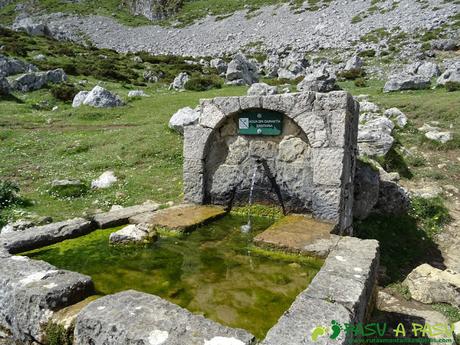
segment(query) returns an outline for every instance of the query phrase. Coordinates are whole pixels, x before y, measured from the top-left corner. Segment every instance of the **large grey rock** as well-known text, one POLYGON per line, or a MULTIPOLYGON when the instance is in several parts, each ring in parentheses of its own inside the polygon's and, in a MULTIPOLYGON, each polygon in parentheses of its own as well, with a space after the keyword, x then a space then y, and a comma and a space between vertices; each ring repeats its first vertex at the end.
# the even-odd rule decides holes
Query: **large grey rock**
POLYGON ((35 23, 31 18, 27 17, 18 20, 14 22, 12 28, 17 31, 23 31, 33 36, 43 36, 50 35, 50 31, 47 25, 46 25, 42 23, 35 23))
POLYGON ((93 284, 90 277, 78 273, 61 270, 45 262, 33 260, 22 256, 13 256, 0 259, 0 328, 9 331, 20 344, 39 343, 45 343, 44 327, 53 315, 55 311, 78 302, 93 293, 93 284))
POLYGON ((148 225, 144 224, 131 224, 109 235, 109 244, 132 244, 149 242, 153 241, 155 237, 154 234, 148 225))
POLYGON ((252 86, 248 89, 247 94, 249 96, 259 96, 274 95, 278 93, 277 91, 277 87, 275 86, 271 86, 265 83, 255 83, 251 85, 252 86))
POLYGON ((30 221, 22 220, 17 221, 12 223, 9 223, 1 228, 0 233, 3 234, 11 233, 17 231, 23 231, 27 229, 35 226, 34 222, 30 221))
POLYGON ((392 108, 385 110, 384 115, 385 116, 394 122, 396 126, 400 128, 404 128, 407 124, 407 116, 401 111, 397 108, 392 108))
POLYGON ((11 85, 14 90, 25 92, 37 90, 42 88, 49 83, 55 84, 57 83, 61 83, 67 80, 67 77, 65 73, 62 69, 57 69, 44 72, 32 72, 24 74, 15 79, 11 80, 11 85))
POLYGON ((186 107, 179 110, 173 115, 169 121, 168 127, 182 134, 184 133, 184 126, 188 126, 191 125, 196 124, 199 118, 199 113, 195 110, 189 107, 186 107))
POLYGON ((456 50, 459 46, 459 42, 453 39, 439 39, 441 40, 436 40, 431 42, 431 45, 432 49, 440 50, 445 51, 451 51, 456 50))
POLYGON ((358 146, 360 155, 375 156, 385 156, 391 148, 394 142, 394 138, 391 135, 394 125, 392 121, 385 117, 382 116, 359 125, 358 134, 358 146))
POLYGON ((129 218, 142 213, 151 212, 158 210, 159 206, 158 204, 148 203, 146 204, 133 206, 105 213, 98 214, 93 217, 94 222, 96 223, 99 228, 108 228, 128 224, 129 222, 129 218))
POLYGON ((0 246, 3 244, 9 251, 11 253, 18 253, 38 248, 59 242, 65 239, 77 237, 84 235, 92 231, 96 228, 92 222, 82 218, 76 218, 69 220, 30 228, 23 231, 6 234, 0 234, 0 246))
POLYGON ((393 181, 385 180, 381 180, 379 190, 379 198, 377 203, 374 208, 373 212, 378 214, 389 215, 398 215, 405 214, 409 210, 410 204, 410 200, 408 192, 402 187, 393 181))
POLYGON ((425 78, 430 79, 436 77, 438 77, 441 73, 438 65, 435 63, 427 61, 419 61, 411 64, 406 67, 406 72, 409 74, 415 75, 419 75, 425 78))
POLYGON ((89 93, 89 91, 79 91, 75 96, 72 103, 72 107, 75 108, 79 107, 81 106, 88 95, 89 93))
POLYGON ((412 298, 423 303, 447 303, 459 307, 460 305, 460 273, 453 271, 446 270, 444 271, 433 267, 428 264, 422 264, 416 268, 408 275, 404 281, 404 283, 409 289, 412 298))
POLYGON ((425 89, 429 88, 431 83, 429 78, 422 76, 418 75, 402 74, 392 76, 385 84, 383 92, 390 92, 408 90, 414 90, 425 89))
POLYGON ((115 175, 113 171, 106 171, 100 175, 97 179, 92 180, 91 184, 91 188, 96 189, 103 189, 111 187, 112 185, 118 181, 118 179, 115 175))
POLYGON ((82 310, 77 318, 75 328, 75 345, 91 344, 96 345, 110 344, 115 345, 136 344, 201 345, 205 344, 212 345, 222 344, 235 345, 251 345, 255 337, 244 330, 228 328, 201 316, 195 315, 184 309, 157 296, 131 290, 103 297, 91 303, 82 310))
POLYGON ((35 66, 19 60, 5 56, 0 54, 0 78, 18 74, 23 73, 37 71, 37 69, 35 66))
POLYGON ((271 52, 273 53, 269 54, 263 64, 263 68, 264 74, 268 77, 278 77, 278 73, 280 66, 280 59, 277 53, 275 52, 271 52))
POLYGON ((82 104, 94 107, 103 108, 118 107, 124 105, 123 101, 119 97, 119 96, 114 94, 100 86, 95 86, 86 96, 82 104))
POLYGON ((242 54, 236 54, 229 64, 227 70, 226 75, 226 79, 228 84, 239 85, 251 85, 256 82, 258 82, 257 67, 252 63, 242 54))
POLYGON ((169 89, 172 90, 183 90, 185 89, 185 85, 188 81, 190 78, 190 76, 185 72, 181 72, 178 76, 177 75, 171 84, 170 83, 169 89))
POLYGON ((216 69, 219 75, 225 75, 227 71, 228 66, 226 62, 223 59, 217 58, 210 60, 210 67, 216 69))
POLYGON ((440 85, 444 85, 448 82, 460 83, 460 64, 458 64, 452 66, 443 73, 437 80, 437 84, 440 85))
POLYGON ((321 67, 317 69, 306 75, 304 79, 297 85, 297 90, 301 92, 309 91, 322 92, 329 92, 337 89, 338 87, 336 84, 336 79, 334 75, 329 73, 325 67, 321 67))
POLYGON ((7 79, 3 77, 0 77, 0 96, 5 95, 6 95, 10 94, 11 90, 11 87, 7 79))
POLYGON ((358 219, 364 219, 368 217, 374 207, 377 203, 379 195, 379 185, 380 187, 379 173, 375 168, 370 165, 359 160, 357 160, 355 177, 354 182, 354 193, 353 216, 358 219))
POLYGON ((442 131, 432 130, 434 131, 429 131, 425 133, 425 137, 431 140, 444 144, 453 139, 453 136, 451 132, 447 131, 441 132, 442 131))
POLYGON ((294 50, 288 54, 285 58, 280 61, 280 64, 277 72, 278 78, 283 79, 295 79, 301 75, 305 74, 305 70, 309 65, 308 61, 305 58, 305 54, 294 50))
POLYGON ((347 71, 361 71, 364 64, 364 62, 359 56, 355 55, 354 55, 347 61, 344 70, 347 71))

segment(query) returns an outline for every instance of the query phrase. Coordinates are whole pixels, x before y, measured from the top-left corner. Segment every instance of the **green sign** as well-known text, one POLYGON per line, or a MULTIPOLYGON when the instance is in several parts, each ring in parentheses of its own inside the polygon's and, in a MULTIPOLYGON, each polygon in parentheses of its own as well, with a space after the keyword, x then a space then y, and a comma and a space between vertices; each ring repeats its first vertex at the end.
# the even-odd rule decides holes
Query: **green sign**
POLYGON ((244 135, 257 135, 274 136, 282 134, 283 114, 274 111, 264 110, 251 110, 241 113, 238 117, 238 133, 244 135))

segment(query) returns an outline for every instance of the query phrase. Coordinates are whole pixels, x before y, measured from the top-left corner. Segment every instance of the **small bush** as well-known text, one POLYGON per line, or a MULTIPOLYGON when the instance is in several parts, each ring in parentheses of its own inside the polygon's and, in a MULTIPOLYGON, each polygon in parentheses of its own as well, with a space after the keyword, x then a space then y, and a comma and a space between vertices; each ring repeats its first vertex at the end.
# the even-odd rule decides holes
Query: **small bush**
POLYGON ((342 79, 349 80, 353 80, 364 77, 365 74, 364 71, 358 69, 355 69, 351 70, 343 71, 339 73, 338 72, 338 77, 342 79))
POLYGON ((49 322, 46 327, 45 331, 46 337, 45 344, 50 345, 72 345, 73 341, 72 332, 68 331, 64 327, 53 322, 49 322))
POLYGON ((419 223, 421 228, 426 232, 429 237, 438 233, 441 231, 443 226, 448 223, 451 219, 448 209, 444 205, 443 201, 440 197, 430 198, 414 197, 411 201, 411 209, 410 213, 419 223))
POLYGON ((0 210, 12 205, 15 204, 20 201, 20 199, 18 195, 19 191, 19 187, 16 183, 9 181, 1 181, 0 179, 0 210))
POLYGON ((373 57, 377 54, 376 53, 374 49, 367 49, 369 50, 364 50, 358 53, 359 56, 362 57, 373 57))
POLYGON ((53 96, 54 97, 65 102, 71 101, 73 100, 75 96, 79 91, 73 84, 57 84, 52 87, 51 92, 53 96))
POLYGON ((448 92, 460 91, 460 84, 459 82, 455 82, 450 81, 446 82, 445 87, 448 92))
POLYGON ((221 88, 222 86, 222 81, 220 78, 213 76, 201 76, 197 77, 193 77, 189 79, 185 85, 185 89, 187 90, 194 91, 205 91, 214 88, 221 88))
POLYGON ((358 78, 354 80, 354 84, 355 86, 360 88, 362 87, 366 87, 367 85, 366 80, 363 78, 358 78))
POLYGON ((66 185, 56 185, 52 186, 49 190, 49 194, 57 198, 76 198, 81 196, 86 193, 89 189, 89 188, 85 183, 81 182, 78 183, 66 185))

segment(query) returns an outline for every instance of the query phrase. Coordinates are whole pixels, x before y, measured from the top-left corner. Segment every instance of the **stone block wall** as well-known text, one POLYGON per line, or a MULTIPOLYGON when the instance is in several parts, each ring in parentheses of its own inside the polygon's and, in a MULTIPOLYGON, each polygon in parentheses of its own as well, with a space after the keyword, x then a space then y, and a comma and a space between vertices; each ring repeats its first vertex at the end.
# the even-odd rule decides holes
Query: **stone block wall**
POLYGON ((328 220, 337 223, 336 232, 347 235, 351 232, 353 193, 353 184, 357 146, 358 104, 347 92, 338 91, 325 94, 312 92, 266 96, 220 97, 210 100, 202 100, 200 106, 200 116, 197 124, 184 127, 184 192, 186 201, 199 204, 219 204, 229 206, 239 203, 247 202, 252 176, 256 170, 254 201, 282 204, 288 212, 304 213, 309 212, 319 219, 328 220), (283 130, 280 136, 250 136, 238 134, 238 115, 247 110, 269 110, 283 114, 283 130))

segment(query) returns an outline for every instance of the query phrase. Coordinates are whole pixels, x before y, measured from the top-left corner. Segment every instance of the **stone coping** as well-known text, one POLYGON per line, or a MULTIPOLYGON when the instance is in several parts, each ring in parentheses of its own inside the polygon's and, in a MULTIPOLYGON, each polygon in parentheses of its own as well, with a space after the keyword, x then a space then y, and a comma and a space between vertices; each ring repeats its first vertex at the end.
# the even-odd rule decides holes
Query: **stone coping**
MULTIPOLYGON (((291 306, 268 332, 261 345, 280 345, 313 344, 311 333, 316 326, 324 326, 329 330, 332 319, 342 323, 363 322, 375 287, 379 261, 379 246, 376 240, 363 240, 351 237, 334 236, 334 240, 325 241, 322 245, 323 252, 328 253, 325 263, 306 290, 300 293, 291 306)), ((151 344, 172 344, 235 345, 254 344, 254 337, 246 331, 229 328, 191 313, 159 297, 135 291, 126 291, 103 297, 89 303, 83 308, 77 308, 70 322, 68 317, 62 323, 67 326, 76 320, 75 345, 108 343, 124 345, 128 342, 151 344)), ((93 293, 93 283, 90 277, 74 272, 60 270, 46 262, 34 260, 21 256, 12 256, 8 251, 19 250, 21 241, 15 240, 0 247, 0 330, 5 331, 20 343, 43 342, 47 323, 60 311, 84 300, 93 293)), ((80 236, 91 230, 70 230, 76 224, 80 224, 84 229, 87 225, 82 219, 69 221, 65 226, 60 225, 57 236, 46 240, 37 239, 39 246, 48 245, 52 238, 52 244, 63 240, 68 236, 80 236)), ((347 340, 343 333, 333 344, 344 344, 347 340)), ((329 343, 329 336, 317 339, 316 344, 329 343)), ((48 226, 48 232, 41 228, 46 235, 53 234, 53 226, 48 226)), ((4 245, 6 236, 1 238, 4 245)))

